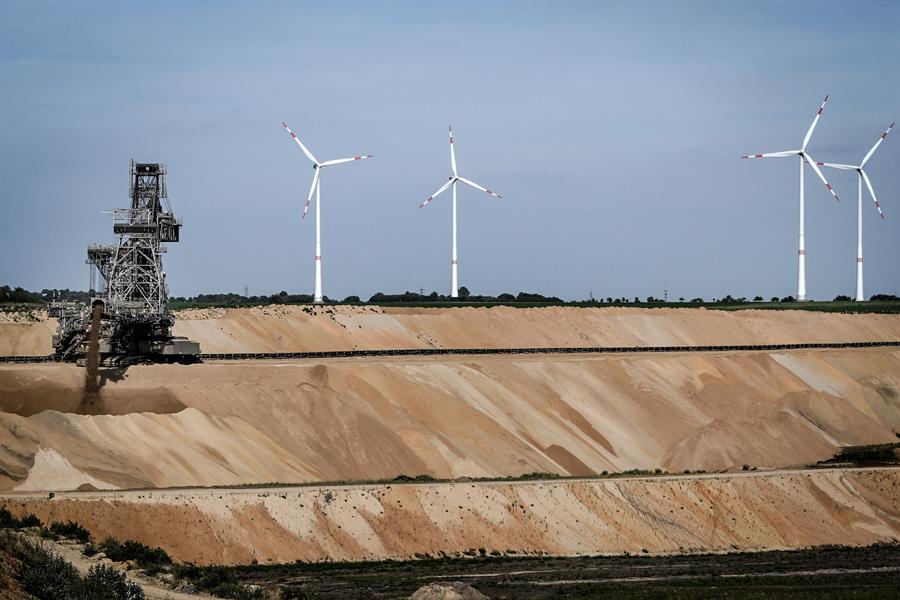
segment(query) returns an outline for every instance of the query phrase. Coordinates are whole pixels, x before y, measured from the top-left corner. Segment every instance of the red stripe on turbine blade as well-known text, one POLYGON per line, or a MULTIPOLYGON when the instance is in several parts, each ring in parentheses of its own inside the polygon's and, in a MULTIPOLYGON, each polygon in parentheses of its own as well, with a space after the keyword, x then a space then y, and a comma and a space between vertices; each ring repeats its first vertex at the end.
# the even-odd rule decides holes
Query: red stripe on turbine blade
POLYGON ((831 184, 826 183, 826 186, 831 192, 832 188, 831 184))
POLYGON ((763 155, 761 154, 757 154, 755 155, 754 156, 754 157, 759 158, 763 157, 763 155))
POLYGON ((805 250, 799 250, 798 253, 798 255, 805 256, 805 250))
POLYGON ((817 115, 821 115, 823 111, 824 106, 823 107, 819 107, 821 108, 817 111, 817 115))
POLYGON ((863 259, 862 257, 858 257, 857 260, 858 263, 863 263, 863 259))

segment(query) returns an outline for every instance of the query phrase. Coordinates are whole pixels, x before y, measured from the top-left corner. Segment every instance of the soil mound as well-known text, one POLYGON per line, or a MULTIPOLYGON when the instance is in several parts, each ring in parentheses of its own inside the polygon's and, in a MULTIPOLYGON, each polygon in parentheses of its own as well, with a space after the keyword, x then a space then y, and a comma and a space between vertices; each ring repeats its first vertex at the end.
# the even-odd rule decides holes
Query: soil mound
POLYGON ((409 597, 409 600, 489 600, 489 598, 471 586, 460 582, 450 582, 446 583, 434 583, 428 584, 420 588, 409 597))

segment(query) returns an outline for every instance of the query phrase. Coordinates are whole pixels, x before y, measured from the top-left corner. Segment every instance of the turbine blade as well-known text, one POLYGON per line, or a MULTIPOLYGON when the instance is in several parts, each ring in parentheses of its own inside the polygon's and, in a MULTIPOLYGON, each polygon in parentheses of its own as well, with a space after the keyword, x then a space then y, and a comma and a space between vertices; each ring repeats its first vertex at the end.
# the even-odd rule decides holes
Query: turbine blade
POLYGON ((874 153, 879 146, 884 140, 887 136, 893 127, 894 127, 895 123, 892 123, 887 130, 883 133, 863 159, 861 163, 860 168, 864 167, 865 165, 874 153))
POLYGON ((337 159, 326 161, 320 164, 322 166, 328 166, 361 160, 372 158, 375 155, 359 155, 351 158, 337 159))
POLYGON ((802 155, 806 161, 813 169, 820 179, 831 193, 834 197, 837 202, 840 199, 831 185, 826 179, 819 168, 809 155, 803 153, 802 155))
POLYGON ((836 169, 843 170, 850 170, 855 171, 861 168, 856 166, 850 165, 833 163, 821 162, 816 161, 817 166, 823 166, 836 169))
POLYGON ((485 188, 471 181, 461 177, 458 177, 459 180, 477 189, 487 193, 493 196, 499 198, 503 197, 499 194, 485 188))
POLYGON ((286 123, 282 122, 283 127, 285 128, 300 147, 305 154, 311 161, 317 165, 319 164, 317 159, 314 156, 303 144, 300 140, 294 133, 287 125, 286 123))
POLYGON ((780 157, 795 156, 802 152, 801 150, 783 151, 771 153, 759 154, 754 154, 746 155, 739 157, 744 159, 751 158, 757 158, 780 157))
POLYGON ((880 204, 876 196, 872 185, 866 173, 860 168, 860 172, 873 199, 875 206, 881 217, 883 221, 885 218, 883 211, 881 209, 880 204))
POLYGON ((802 150, 805 150, 813 132, 828 100, 827 94, 826 96, 817 112, 811 125, 804 139, 802 146, 802 150))
POLYGON ((450 155, 451 161, 451 167, 453 175, 456 176, 457 174, 457 167, 456 162, 455 151, 453 141, 452 127, 450 127, 449 130, 450 155))
POLYGON ((430 203, 436 197, 448 189, 455 179, 451 178, 434 193, 425 201, 419 205, 419 209, 423 207, 430 203))
POLYGON ((315 191, 319 180, 320 174, 320 170, 318 167, 315 172, 311 187, 308 196, 304 210, 301 218, 305 218, 306 215, 309 209, 311 200, 315 191))

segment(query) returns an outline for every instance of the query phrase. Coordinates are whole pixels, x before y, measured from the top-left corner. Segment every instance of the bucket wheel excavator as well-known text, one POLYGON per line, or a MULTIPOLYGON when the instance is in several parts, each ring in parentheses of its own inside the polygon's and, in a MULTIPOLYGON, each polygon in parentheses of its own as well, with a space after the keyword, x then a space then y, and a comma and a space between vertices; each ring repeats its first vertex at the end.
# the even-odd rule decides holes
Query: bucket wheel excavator
POLYGON ((113 229, 118 241, 111 245, 90 245, 87 249, 87 262, 91 267, 91 290, 95 289, 96 274, 100 275, 100 289, 88 305, 70 302, 53 302, 49 308, 50 315, 58 318, 58 330, 52 341, 57 355, 64 359, 95 370, 99 366, 125 366, 141 363, 175 363, 190 364, 199 360, 200 349, 199 344, 186 338, 173 336, 171 330, 175 319, 168 307, 168 287, 162 265, 162 256, 167 250, 165 243, 179 242, 181 221, 175 218, 166 194, 166 166, 156 163, 136 163, 132 160, 130 164, 130 208, 112 209, 113 229))

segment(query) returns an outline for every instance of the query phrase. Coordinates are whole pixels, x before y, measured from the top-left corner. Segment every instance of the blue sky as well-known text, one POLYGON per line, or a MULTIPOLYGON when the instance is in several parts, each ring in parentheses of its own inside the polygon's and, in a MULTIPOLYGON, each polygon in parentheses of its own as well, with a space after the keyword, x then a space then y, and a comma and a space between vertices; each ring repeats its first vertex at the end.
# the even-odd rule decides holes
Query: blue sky
MULTIPOLYGON (((171 203, 184 222, 181 244, 172 244, 165 263, 172 295, 227 291, 310 293, 313 285, 314 218, 299 219, 312 174, 309 163, 279 124, 285 119, 320 159, 374 152, 374 160, 332 168, 322 181, 324 286, 328 296, 425 289, 446 293, 449 286, 450 195, 417 208, 449 175, 446 126, 453 124, 461 174, 502 193, 503 201, 463 188, 459 198, 460 283, 479 293, 532 291, 572 298, 619 296, 677 296, 786 295, 796 292, 797 167, 796 160, 741 161, 740 154, 797 148, 824 94, 832 96, 808 149, 817 160, 857 163, 889 123, 900 117, 900 2, 667 3, 290 3, 56 3, 2 1, 0 9, 0 282, 31 288, 87 288, 86 244, 112 241, 110 221, 100 210, 127 204, 128 159, 168 164, 171 203)), ((853 293, 855 282, 855 174, 826 172, 841 196, 840 204, 807 172, 807 280, 812 299, 853 293)), ((867 168, 888 218, 881 222, 868 196, 864 197, 866 292, 900 293, 900 133, 895 128, 867 168)))

